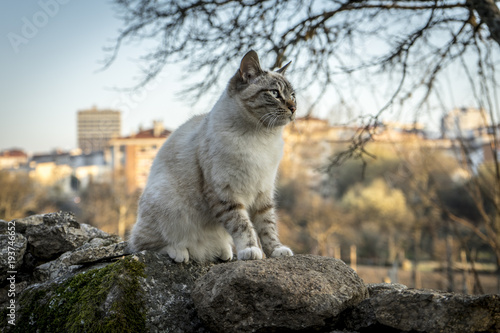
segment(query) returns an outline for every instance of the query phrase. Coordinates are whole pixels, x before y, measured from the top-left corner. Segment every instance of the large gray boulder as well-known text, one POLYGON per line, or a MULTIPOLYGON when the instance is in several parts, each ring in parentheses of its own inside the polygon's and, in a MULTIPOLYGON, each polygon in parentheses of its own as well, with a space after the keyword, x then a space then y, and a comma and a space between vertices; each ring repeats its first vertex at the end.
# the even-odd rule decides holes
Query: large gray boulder
POLYGON ((144 298, 145 318, 145 322, 146 332, 165 332, 180 333, 185 332, 204 333, 209 331, 198 316, 191 294, 196 280, 207 273, 214 264, 198 264, 194 263, 182 264, 175 263, 166 255, 145 251, 134 255, 137 259, 145 264, 144 276, 141 280, 141 294, 144 298))
POLYGON ((73 251, 66 252, 56 259, 40 265, 35 268, 33 272, 33 277, 36 282, 41 282, 52 279, 52 280, 65 275, 73 271, 77 271, 81 266, 99 262, 105 260, 119 257, 127 254, 127 243, 125 242, 116 243, 111 239, 95 238, 73 251))
POLYGON ((0 281, 4 281, 7 276, 9 271, 18 271, 21 267, 23 263, 23 259, 26 251, 28 242, 26 238, 21 234, 15 232, 11 234, 8 233, 4 234, 0 234, 0 281))
POLYGON ((13 235, 9 235, 9 222, 0 221, 0 245, 14 246, 14 256, 6 261, 0 259, 0 272, 6 272, 12 264, 16 269, 15 285, 5 279, 0 286, 0 332, 88 332, 101 331, 124 332, 287 332, 291 331, 356 332, 500 332, 500 295, 487 295, 473 296, 412 289, 396 284, 378 284, 365 286, 356 273, 342 262, 335 259, 308 255, 253 261, 237 261, 215 264, 176 264, 166 255, 151 252, 127 253, 127 242, 88 225, 77 223, 72 214, 62 212, 28 217, 15 221, 16 229, 13 235), (15 299, 15 326, 8 324, 8 315, 13 315, 7 307, 15 299), (15 297, 8 296, 11 288, 15 289, 15 297))
MULTIPOLYGON (((26 227, 25 235, 30 245, 30 251, 33 256, 42 260, 48 260, 56 258, 65 252, 75 250, 89 241, 95 238, 112 238, 117 241, 118 237, 110 235, 90 225, 78 223, 72 213, 63 212, 41 215, 41 223, 40 218, 29 221, 26 227)), ((20 228, 24 228, 27 223, 27 221, 15 221, 20 228)), ((34 217, 40 217, 39 214, 34 217)))
POLYGON ((366 331, 371 328, 390 329, 405 332, 452 333, 459 332, 463 333, 472 332, 500 332, 500 295, 466 295, 428 290, 411 289, 399 284, 374 284, 368 286, 370 297, 362 302, 355 308, 343 314, 344 320, 342 327, 355 331, 366 331))
MULTIPOLYGON (((259 324, 259 329, 326 329, 332 327, 339 314, 345 309, 358 303, 367 296, 367 289, 354 272, 339 260, 312 256, 298 256, 291 258, 212 264, 177 264, 166 255, 145 251, 106 262, 77 266, 63 275, 30 285, 18 298, 17 325, 9 328, 16 332, 39 331, 56 331, 91 332, 103 327, 113 327, 111 331, 150 332, 245 332, 259 324), (198 294, 198 300, 211 296, 203 291, 205 282, 213 278, 229 282, 233 273, 249 275, 242 283, 248 286, 239 291, 235 288, 228 296, 245 303, 248 308, 244 309, 235 303, 224 304, 213 304, 213 311, 236 320, 231 327, 225 322, 217 323, 218 316, 214 322, 200 317, 201 307, 193 299, 193 295, 198 294)), ((233 282, 229 284, 238 288, 233 282)))
POLYGON ((209 332, 198 317, 190 294, 196 279, 207 272, 211 265, 185 264, 174 263, 168 256, 150 252, 142 252, 129 255, 110 262, 101 262, 91 266, 82 266, 68 274, 44 282, 31 285, 19 296, 18 303, 16 326, 4 326, 0 331, 29 332, 94 332, 99 331, 122 332, 209 332))
POLYGON ((92 264, 108 258, 126 254, 126 243, 120 243, 121 239, 117 236, 106 233, 90 225, 78 223, 72 213, 66 212, 54 213, 35 215, 20 219, 16 219, 8 222, 0 219, 0 308, 11 301, 12 297, 8 297, 10 290, 15 289, 16 294, 20 294, 25 288, 31 284, 63 276, 86 265, 92 264), (6 280, 7 275, 15 276, 15 286, 11 284, 14 280, 6 280))
POLYGON ((356 306, 368 296, 367 288, 357 274, 343 262, 337 259, 307 255, 298 255, 291 257, 253 261, 238 261, 212 267, 209 272, 196 282, 192 295, 200 316, 214 332, 251 332, 312 330, 333 328, 342 312, 348 308, 356 306))

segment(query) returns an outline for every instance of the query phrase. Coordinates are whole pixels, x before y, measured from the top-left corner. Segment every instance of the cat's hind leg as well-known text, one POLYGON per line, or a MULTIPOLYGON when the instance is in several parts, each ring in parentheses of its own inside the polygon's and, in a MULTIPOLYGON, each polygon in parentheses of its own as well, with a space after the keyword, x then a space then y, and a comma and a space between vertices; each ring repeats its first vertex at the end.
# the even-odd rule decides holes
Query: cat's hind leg
POLYGON ((220 252, 219 259, 223 261, 228 261, 232 260, 233 256, 232 246, 229 244, 228 243, 225 247, 221 248, 220 252))
POLYGON ((199 236, 203 239, 203 242, 197 241, 197 245, 201 245, 205 248, 204 252, 205 252, 204 256, 205 260, 214 261, 218 259, 225 261, 229 261, 233 259, 233 242, 231 237, 223 227, 218 225, 212 226, 209 228, 204 230, 203 234, 199 236))

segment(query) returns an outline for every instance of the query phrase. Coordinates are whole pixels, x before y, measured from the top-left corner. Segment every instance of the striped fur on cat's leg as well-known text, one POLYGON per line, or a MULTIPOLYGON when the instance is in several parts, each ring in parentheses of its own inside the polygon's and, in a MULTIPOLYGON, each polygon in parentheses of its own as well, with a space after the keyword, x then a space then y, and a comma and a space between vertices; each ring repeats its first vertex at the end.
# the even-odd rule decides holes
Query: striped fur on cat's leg
POLYGON ((258 245, 256 232, 250 221, 248 214, 243 204, 232 201, 216 200, 212 206, 212 210, 217 221, 223 225, 224 227, 232 237, 236 248, 237 256, 239 260, 247 260, 262 259, 263 255, 258 245))
POLYGON ((293 256, 293 252, 287 247, 282 245, 279 239, 278 235, 276 222, 277 220, 274 205, 271 196, 262 196, 261 202, 259 208, 256 209, 252 216, 252 220, 260 239, 263 248, 266 256, 271 257, 293 256))

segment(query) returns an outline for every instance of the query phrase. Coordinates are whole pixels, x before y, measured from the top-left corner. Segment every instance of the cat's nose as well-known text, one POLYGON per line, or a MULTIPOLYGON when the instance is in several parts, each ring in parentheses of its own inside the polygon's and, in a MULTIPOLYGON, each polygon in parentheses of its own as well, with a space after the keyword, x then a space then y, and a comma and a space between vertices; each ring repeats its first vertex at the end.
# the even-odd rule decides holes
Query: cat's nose
POLYGON ((296 106, 292 104, 293 105, 289 105, 288 107, 292 114, 294 114, 296 110, 296 106))

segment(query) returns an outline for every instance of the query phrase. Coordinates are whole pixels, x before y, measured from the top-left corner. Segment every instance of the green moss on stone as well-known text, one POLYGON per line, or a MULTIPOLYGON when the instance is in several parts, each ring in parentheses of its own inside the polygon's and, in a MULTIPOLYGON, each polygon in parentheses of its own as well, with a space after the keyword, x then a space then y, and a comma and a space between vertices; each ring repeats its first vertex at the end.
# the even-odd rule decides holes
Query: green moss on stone
POLYGON ((145 277, 144 264, 130 257, 123 259, 99 269, 94 269, 75 276, 61 284, 53 284, 43 289, 34 289, 26 291, 20 299, 20 310, 15 332, 132 332, 140 332, 145 331, 145 317, 144 301, 139 294, 140 286, 139 277, 145 277))

